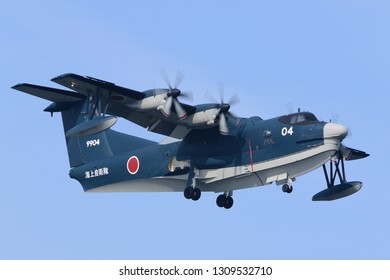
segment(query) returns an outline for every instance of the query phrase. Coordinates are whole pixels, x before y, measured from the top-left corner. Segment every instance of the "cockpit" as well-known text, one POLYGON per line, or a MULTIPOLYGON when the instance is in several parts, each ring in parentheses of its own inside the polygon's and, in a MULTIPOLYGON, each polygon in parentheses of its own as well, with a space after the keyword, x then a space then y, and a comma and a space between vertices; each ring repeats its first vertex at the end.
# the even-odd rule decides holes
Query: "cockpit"
POLYGON ((318 120, 314 114, 307 112, 300 112, 296 113, 283 116, 278 119, 278 121, 284 124, 291 125, 300 125, 311 124, 314 122, 318 122, 318 120))

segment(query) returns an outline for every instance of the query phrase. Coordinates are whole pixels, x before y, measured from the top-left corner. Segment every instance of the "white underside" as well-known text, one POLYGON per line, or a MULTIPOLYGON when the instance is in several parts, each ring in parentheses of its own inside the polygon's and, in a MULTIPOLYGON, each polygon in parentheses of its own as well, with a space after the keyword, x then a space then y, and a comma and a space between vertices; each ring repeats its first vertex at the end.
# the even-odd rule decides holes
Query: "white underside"
MULTIPOLYGON (((196 186, 203 191, 220 192, 248 188, 270 184, 274 182, 279 185, 285 183, 289 180, 293 180, 297 177, 307 173, 319 167, 328 161, 335 153, 339 148, 340 140, 334 139, 325 139, 324 144, 301 152, 251 165, 247 165, 217 169, 203 170, 197 170, 197 175, 196 186)), ((169 192, 178 191, 182 192, 186 186, 187 174, 182 176, 164 177, 159 177, 147 179, 125 181, 94 188, 86 192, 169 192)))

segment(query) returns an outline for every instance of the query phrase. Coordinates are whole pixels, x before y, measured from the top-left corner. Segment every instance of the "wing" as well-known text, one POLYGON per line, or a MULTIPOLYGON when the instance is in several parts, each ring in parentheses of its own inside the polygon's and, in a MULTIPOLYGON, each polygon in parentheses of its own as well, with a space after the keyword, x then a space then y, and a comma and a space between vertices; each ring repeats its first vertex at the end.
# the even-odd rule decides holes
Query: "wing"
POLYGON ((183 138, 192 130, 208 129, 219 125, 219 132, 222 134, 229 134, 229 126, 237 128, 240 120, 228 112, 230 104, 201 104, 193 106, 179 102, 177 98, 182 93, 177 89, 155 89, 142 92, 118 86, 113 83, 86 76, 82 76, 75 74, 64 74, 52 79, 52 81, 70 89, 71 91, 40 86, 29 84, 18 84, 12 88, 52 101, 53 103, 44 110, 52 113, 67 110, 76 102, 83 100, 88 100, 88 106, 93 106, 91 112, 96 112, 103 115, 108 114, 114 116, 121 117, 141 126, 153 132, 179 139, 183 138))
MULTIPOLYGON (((90 96, 98 94, 102 95, 102 106, 107 108, 107 113, 111 115, 122 117, 147 129, 150 131, 179 139, 181 139, 192 130, 186 126, 179 124, 174 121, 178 118, 174 106, 172 109, 173 114, 168 117, 164 116, 157 108, 150 108, 147 110, 140 110, 138 104, 150 97, 156 96, 156 92, 152 91, 146 92, 142 92, 118 86, 113 83, 86 76, 86 77, 75 74, 64 74, 52 79, 52 81, 75 91, 84 96, 90 96)), ((190 105, 185 104, 181 104, 184 109, 188 114, 192 114, 196 112, 196 108, 190 105)))
POLYGON ((104 95, 109 96, 114 100, 128 99, 128 101, 140 100, 144 98, 145 94, 141 92, 133 90, 118 86, 113 83, 105 81, 90 77, 86 77, 75 74, 70 73, 68 74, 64 74, 54 78, 51 81, 66 87, 84 95, 87 95, 95 93, 100 93, 104 95))

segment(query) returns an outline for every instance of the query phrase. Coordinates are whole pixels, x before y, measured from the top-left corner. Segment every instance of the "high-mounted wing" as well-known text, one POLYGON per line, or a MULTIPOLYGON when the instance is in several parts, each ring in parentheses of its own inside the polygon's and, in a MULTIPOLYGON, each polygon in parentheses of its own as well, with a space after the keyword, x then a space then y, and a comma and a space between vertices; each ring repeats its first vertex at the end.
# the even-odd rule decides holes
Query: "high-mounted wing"
MULTIPOLYGON (((161 108, 158 108, 158 101, 162 106, 165 101, 163 99, 168 90, 157 90, 146 92, 142 92, 118 86, 113 83, 86 76, 87 77, 69 73, 53 78, 52 81, 68 88, 74 90, 83 95, 88 96, 94 96, 99 95, 102 102, 102 107, 107 107, 107 113, 111 115, 122 117, 143 127, 148 128, 149 131, 176 138, 181 139, 191 130, 182 125, 175 123, 175 120, 178 119, 175 105, 172 109, 173 114, 168 117, 161 113, 161 108)), ((181 107, 189 114, 194 114, 197 109, 193 106, 181 103, 181 107)))
POLYGON ((51 80, 56 83, 85 95, 93 94, 98 93, 108 96, 113 100, 119 100, 130 99, 130 101, 139 100, 143 99, 146 95, 144 93, 118 86, 113 83, 105 81, 90 77, 85 77, 75 74, 70 73, 68 74, 64 74, 56 77, 51 80))
MULTIPOLYGON (((221 134, 229 134, 229 125, 238 126, 239 122, 229 111, 230 104, 222 102, 221 103, 203 104, 193 106, 179 102, 177 98, 182 95, 181 91, 175 87, 167 89, 155 89, 142 92, 118 86, 113 83, 90 77, 70 73, 55 77, 51 80, 73 91, 70 91, 28 84, 20 84, 13 87, 13 88, 54 102, 44 110, 52 113, 67 110, 75 103, 86 99, 90 121, 98 116, 103 118, 107 114, 117 117, 121 117, 137 124, 153 132, 179 139, 183 138, 193 129, 207 129, 218 126, 221 134)), ((100 122, 106 124, 106 118, 98 119, 94 127, 92 122, 84 127, 77 127, 75 134, 90 133, 96 125, 100 126, 100 122)))

